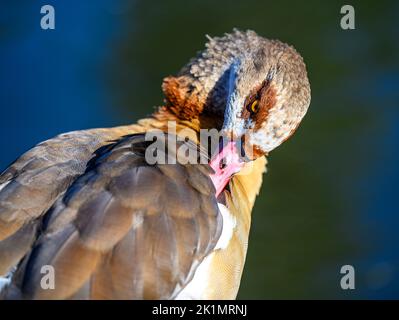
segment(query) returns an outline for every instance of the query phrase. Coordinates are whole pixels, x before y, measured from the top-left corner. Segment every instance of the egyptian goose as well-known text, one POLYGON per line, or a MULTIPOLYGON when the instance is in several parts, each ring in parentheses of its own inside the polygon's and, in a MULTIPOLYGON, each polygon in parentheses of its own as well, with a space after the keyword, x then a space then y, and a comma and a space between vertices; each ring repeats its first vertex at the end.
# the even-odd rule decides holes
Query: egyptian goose
MULTIPOLYGON (((206 48, 188 63, 177 76, 166 77, 162 86, 166 103, 148 118, 140 120, 135 124, 113 128, 78 131, 62 134, 39 144, 16 160, 0 175, 0 255, 1 297, 7 299, 234 299, 237 294, 244 265, 251 220, 251 211, 260 188, 266 164, 266 155, 294 133, 310 104, 310 89, 304 62, 294 48, 279 41, 262 38, 252 31, 235 31, 220 38, 209 38, 206 48), (152 144, 145 137, 145 133, 158 131, 167 132, 169 123, 176 123, 176 135, 185 138, 176 144, 198 151, 197 155, 214 156, 209 163, 148 164, 146 153, 152 144), (201 146, 200 129, 219 129, 227 139, 215 153, 201 146), (43 269, 50 266, 54 273, 54 287, 43 286, 43 269)), ((157 141, 167 153, 179 157, 166 140, 173 134, 169 133, 157 141)))

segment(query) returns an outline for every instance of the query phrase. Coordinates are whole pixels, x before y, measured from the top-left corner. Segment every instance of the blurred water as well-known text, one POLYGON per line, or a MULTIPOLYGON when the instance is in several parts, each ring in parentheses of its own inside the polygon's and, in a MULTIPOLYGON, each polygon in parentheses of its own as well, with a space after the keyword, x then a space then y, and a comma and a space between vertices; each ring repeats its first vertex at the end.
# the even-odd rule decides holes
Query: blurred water
POLYGON ((203 46, 206 33, 215 36, 231 31, 233 27, 252 29, 267 37, 280 39, 294 45, 303 56, 307 63, 312 89, 311 109, 295 136, 272 153, 264 185, 255 207, 247 261, 239 298, 399 298, 398 205, 399 75, 398 69, 399 5, 393 1, 352 1, 356 11, 356 30, 344 31, 339 27, 341 2, 245 1, 158 1, 47 1, 56 8, 56 31, 40 30, 40 7, 43 1, 20 2, 4 1, 0 15, 0 168, 4 168, 20 154, 35 144, 58 133, 78 129, 128 123, 152 112, 153 107, 162 103, 160 85, 163 77, 177 72, 181 66, 203 46), (344 264, 354 265, 356 272, 356 290, 344 291, 339 288, 340 268, 344 264))

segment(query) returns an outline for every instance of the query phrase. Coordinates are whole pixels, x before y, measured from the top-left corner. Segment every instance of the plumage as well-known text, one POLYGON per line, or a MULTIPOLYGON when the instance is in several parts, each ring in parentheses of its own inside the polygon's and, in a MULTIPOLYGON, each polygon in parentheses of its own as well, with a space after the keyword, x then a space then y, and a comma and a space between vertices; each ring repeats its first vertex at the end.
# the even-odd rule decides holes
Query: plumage
MULTIPOLYGON (((45 298, 67 298, 74 294, 90 279, 90 286, 100 297, 117 298, 151 299, 170 298, 178 282, 183 287, 194 262, 199 263, 215 245, 221 231, 216 199, 200 192, 189 183, 191 179, 205 180, 210 188, 209 178, 195 166, 185 166, 178 164, 169 167, 167 171, 163 170, 161 165, 150 166, 144 161, 143 144, 147 144, 142 133, 126 137, 99 152, 85 171, 66 191, 62 196, 62 201, 56 203, 43 219, 38 219, 37 226, 41 232, 24 268, 20 268, 15 276, 16 281, 21 274, 20 283, 16 283, 22 298, 36 299, 45 298), (40 286, 41 267, 45 265, 52 265, 56 271, 56 290, 42 290, 40 286), (111 290, 130 277, 133 281, 139 278, 143 283, 125 296, 120 290, 111 290), (69 218, 60 222, 58 217, 64 217, 65 210, 69 218), (107 269, 113 270, 111 278, 107 269), (99 289, 111 286, 110 290, 99 289), (126 259, 126 253, 133 259, 126 259), (168 204, 170 198, 173 205, 168 204)), ((18 236, 13 243, 7 243, 8 239, 3 242, 9 248, 22 238, 18 236)))
POLYGON ((290 136, 306 112, 310 99, 310 90, 303 61, 293 48, 279 42, 265 39, 250 31, 236 31, 223 37, 210 39, 206 49, 184 67, 176 77, 167 77, 162 86, 166 99, 164 105, 148 118, 140 120, 136 124, 106 129, 95 129, 66 133, 41 143, 20 157, 0 175, 0 297, 7 299, 234 299, 237 294, 245 261, 251 218, 251 211, 260 188, 266 165, 265 154, 290 136), (242 142, 246 160, 240 160, 239 169, 227 171, 213 160, 203 164, 199 158, 208 160, 216 149, 202 144, 201 130, 213 128, 229 135, 238 142, 242 142), (146 155, 153 148, 145 133, 168 132, 157 143, 170 159, 178 159, 174 164, 150 163, 146 155), (50 290, 42 287, 43 266, 52 266, 55 272, 55 288, 50 290), (259 96, 259 107, 249 112, 246 106, 259 96), (221 186, 214 175, 230 172, 221 186), (173 148, 169 139, 176 140, 175 134, 182 139, 177 139, 177 149, 173 148), (170 121, 176 122, 175 132, 169 132, 170 121), (251 133, 245 138, 241 131, 251 133), (257 151, 250 156, 249 149, 257 151), (258 116, 252 114, 259 109, 258 116))

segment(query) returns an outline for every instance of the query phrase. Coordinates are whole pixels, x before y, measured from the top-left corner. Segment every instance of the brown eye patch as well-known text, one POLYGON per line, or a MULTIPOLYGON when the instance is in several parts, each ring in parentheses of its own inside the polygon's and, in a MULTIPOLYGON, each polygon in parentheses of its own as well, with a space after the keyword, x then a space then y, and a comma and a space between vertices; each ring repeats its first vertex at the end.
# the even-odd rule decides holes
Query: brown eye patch
POLYGON ((254 128, 255 130, 261 128, 262 124, 267 118, 270 110, 276 103, 276 91, 273 86, 269 80, 265 80, 258 86, 253 89, 246 99, 245 103, 245 107, 242 112, 241 117, 244 119, 251 119, 255 123, 254 128))

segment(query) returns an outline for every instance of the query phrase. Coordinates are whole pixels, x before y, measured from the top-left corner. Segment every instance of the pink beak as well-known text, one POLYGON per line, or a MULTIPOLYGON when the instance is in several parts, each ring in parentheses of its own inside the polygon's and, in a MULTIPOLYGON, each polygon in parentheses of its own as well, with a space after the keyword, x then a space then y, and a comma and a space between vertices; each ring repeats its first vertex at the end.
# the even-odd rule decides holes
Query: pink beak
POLYGON ((245 164, 240 158, 235 141, 229 141, 218 153, 213 156, 209 164, 216 173, 209 175, 215 187, 216 191, 215 196, 218 197, 225 187, 229 181, 233 174, 237 173, 245 164))

